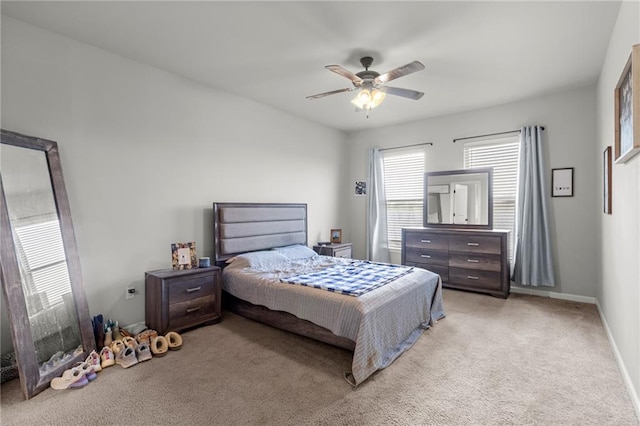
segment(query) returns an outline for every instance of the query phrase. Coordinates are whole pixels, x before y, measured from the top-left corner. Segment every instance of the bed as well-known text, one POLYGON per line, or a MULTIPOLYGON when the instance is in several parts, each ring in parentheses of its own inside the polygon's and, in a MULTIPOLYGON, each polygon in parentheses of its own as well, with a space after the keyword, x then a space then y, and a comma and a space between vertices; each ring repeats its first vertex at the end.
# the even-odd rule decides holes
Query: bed
POLYGON ((444 316, 440 276, 424 269, 339 258, 320 256, 307 247, 307 204, 259 203, 214 203, 214 263, 223 268, 223 305, 225 309, 251 319, 282 329, 349 350, 353 352, 352 371, 344 375, 352 385, 357 386, 378 370, 387 367, 401 354, 412 346, 424 331, 444 316), (318 274, 345 276, 343 271, 350 271, 358 285, 349 288, 330 280, 328 287, 315 281, 318 274))

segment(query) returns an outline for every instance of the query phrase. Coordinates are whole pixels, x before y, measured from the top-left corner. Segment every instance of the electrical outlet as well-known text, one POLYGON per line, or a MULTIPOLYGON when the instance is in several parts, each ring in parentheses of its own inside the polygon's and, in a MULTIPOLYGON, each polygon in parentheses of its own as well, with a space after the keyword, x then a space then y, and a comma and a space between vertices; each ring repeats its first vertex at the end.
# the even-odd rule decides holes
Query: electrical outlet
POLYGON ((134 298, 136 293, 136 289, 133 287, 127 287, 126 290, 125 295, 125 299, 132 299, 134 298))

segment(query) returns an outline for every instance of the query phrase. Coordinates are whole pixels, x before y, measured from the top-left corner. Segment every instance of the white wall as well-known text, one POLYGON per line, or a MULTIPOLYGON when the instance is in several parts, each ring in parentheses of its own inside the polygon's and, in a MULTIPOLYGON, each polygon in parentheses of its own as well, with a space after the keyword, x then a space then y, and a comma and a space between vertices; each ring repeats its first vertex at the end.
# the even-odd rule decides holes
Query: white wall
MULTIPOLYGON (((548 185, 550 189, 551 168, 574 167, 574 196, 570 198, 549 198, 556 281, 556 288, 543 287, 539 289, 586 297, 595 297, 597 276, 597 234, 595 230, 599 210, 597 194, 600 190, 599 182, 596 178, 596 104, 595 87, 591 86, 516 103, 424 120, 412 123, 350 134, 350 180, 367 180, 367 150, 371 147, 383 148, 425 142, 433 142, 426 149, 426 171, 461 169, 463 165, 463 142, 452 143, 454 138, 465 137, 518 129, 523 125, 539 124, 545 126, 544 137, 548 185)), ((366 234, 365 223, 366 211, 366 200, 352 196, 350 229, 356 257, 365 257, 366 234)), ((430 102, 427 95, 419 102, 430 102)))
MULTIPOLYGON (((171 267, 170 243, 195 241, 198 256, 212 255, 212 203, 216 201, 285 202, 308 202, 309 244, 328 238, 330 228, 346 228, 346 215, 340 205, 343 200, 347 152, 343 134, 258 104, 8 18, 2 17, 2 128, 57 141, 68 191, 90 311, 128 324, 144 320, 144 272, 150 270, 171 267), (126 286, 135 286, 141 294, 131 300, 124 299, 126 286)), ((3 317, 2 352, 8 347, 10 335, 3 317)))
MULTIPOLYGON (((640 417, 640 315, 640 154, 625 163, 614 164, 612 168, 612 215, 598 214, 598 224, 601 249, 599 257, 602 266, 597 287, 597 297, 600 309, 622 365, 628 385, 632 390, 637 412, 640 417)), ((602 179, 601 162, 602 154, 607 146, 614 146, 614 111, 613 92, 633 45, 640 43, 640 2, 623 2, 610 41, 598 84, 597 94, 598 106, 597 116, 598 132, 597 158, 598 180, 602 179)))

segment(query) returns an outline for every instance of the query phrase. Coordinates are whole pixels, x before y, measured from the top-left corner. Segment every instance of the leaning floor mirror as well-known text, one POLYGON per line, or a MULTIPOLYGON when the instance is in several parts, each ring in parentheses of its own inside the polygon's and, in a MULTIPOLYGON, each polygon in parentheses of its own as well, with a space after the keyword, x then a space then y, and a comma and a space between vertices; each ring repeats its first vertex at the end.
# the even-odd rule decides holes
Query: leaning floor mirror
POLYGON ((56 142, 1 130, 0 159, 0 276, 2 283, 4 308, 9 318, 13 348, 17 360, 19 377, 24 396, 28 399, 47 388, 53 378, 61 376, 63 372, 86 358, 96 348, 88 306, 83 285, 76 241, 56 142))

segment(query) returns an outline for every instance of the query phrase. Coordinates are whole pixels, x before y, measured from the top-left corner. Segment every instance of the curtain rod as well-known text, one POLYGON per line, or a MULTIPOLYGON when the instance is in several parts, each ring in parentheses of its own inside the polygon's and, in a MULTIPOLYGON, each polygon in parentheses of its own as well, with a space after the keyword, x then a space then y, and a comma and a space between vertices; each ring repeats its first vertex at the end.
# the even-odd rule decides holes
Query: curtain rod
MULTIPOLYGON (((513 133, 519 133, 522 131, 519 129, 517 130, 509 131, 494 133, 475 136, 459 138, 453 139, 453 142, 470 139, 472 139, 484 137, 501 135, 513 133)), ((545 130, 545 126, 540 126, 541 130, 545 130)))
POLYGON ((402 146, 396 147, 387 148, 379 149, 381 151, 385 151, 398 149, 402 149, 407 148, 420 146, 425 145, 433 145, 433 143, 429 142, 425 142, 427 143, 420 143, 402 146))

